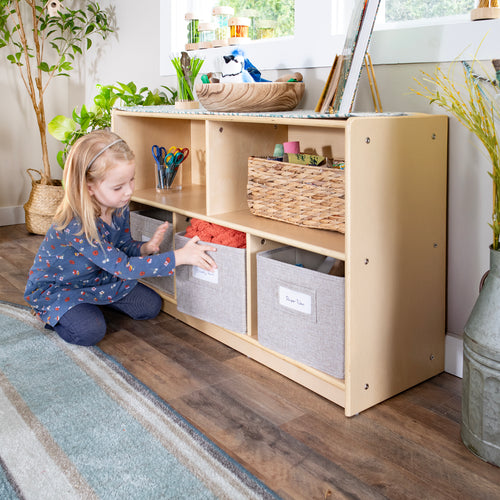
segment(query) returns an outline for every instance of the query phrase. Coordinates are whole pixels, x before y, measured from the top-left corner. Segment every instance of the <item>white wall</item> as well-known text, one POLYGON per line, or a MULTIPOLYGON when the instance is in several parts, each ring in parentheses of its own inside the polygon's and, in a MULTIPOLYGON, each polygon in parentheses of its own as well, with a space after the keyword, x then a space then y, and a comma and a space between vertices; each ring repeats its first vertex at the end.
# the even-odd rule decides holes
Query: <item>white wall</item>
POLYGON ((96 43, 97 50, 89 51, 86 58, 87 62, 86 81, 86 101, 90 103, 95 93, 95 87, 97 83, 108 84, 133 81, 138 85, 154 88, 167 83, 159 77, 160 57, 160 29, 169 29, 160 26, 159 17, 159 0, 150 0, 144 3, 131 0, 119 1, 102 0, 98 3, 104 10, 112 4, 112 14, 117 26, 115 33, 107 40, 96 43))
MULTIPOLYGON (((461 373, 460 339, 464 325, 477 297, 480 278, 489 266, 490 230, 488 226, 491 212, 491 183, 487 174, 489 162, 472 136, 452 118, 450 124, 449 157, 448 301, 447 332, 447 371, 461 373)), ((160 29, 169 29, 159 23, 159 0, 150 0, 139 5, 135 0, 100 0, 102 8, 114 4, 118 29, 116 36, 98 46, 88 54, 83 78, 85 85, 81 88, 76 77, 50 93, 49 117, 59 113, 66 114, 83 100, 88 103, 95 92, 95 83, 133 82, 153 88, 162 85, 177 86, 172 77, 160 77, 160 29)), ((10 66, 0 60, 0 98, 3 112, 0 116, 0 173, 2 180, 0 187, 0 225, 22 222, 22 204, 26 201, 29 187, 25 169, 39 163, 40 153, 32 112, 10 66)), ((433 64, 420 64, 376 65, 375 69, 382 100, 384 111, 420 111, 441 113, 439 109, 431 109, 425 100, 409 93, 408 89, 414 86, 414 77, 420 77, 420 69, 433 70, 433 64)), ((330 69, 329 68, 299 69, 303 72, 307 88, 301 107, 313 109, 330 69)), ((356 106, 357 110, 372 110, 371 98, 366 80, 362 76, 356 106)), ((54 156, 58 146, 50 137, 50 146, 54 156)), ((265 78, 276 78, 277 72, 264 72, 265 78)), ((54 172, 59 169, 54 160, 54 172)), ((251 61, 258 67, 258 61, 251 61)))

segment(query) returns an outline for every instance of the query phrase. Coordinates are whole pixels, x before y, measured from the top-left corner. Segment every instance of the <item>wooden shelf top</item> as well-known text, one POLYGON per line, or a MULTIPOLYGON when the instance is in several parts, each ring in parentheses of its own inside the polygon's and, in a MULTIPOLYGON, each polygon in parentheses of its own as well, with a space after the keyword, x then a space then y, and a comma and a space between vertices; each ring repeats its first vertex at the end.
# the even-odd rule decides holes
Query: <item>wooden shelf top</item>
POLYGON ((221 113, 208 111, 204 109, 190 110, 178 110, 173 106, 159 105, 161 106, 151 106, 117 107, 113 109, 113 113, 120 116, 129 116, 151 118, 163 118, 183 120, 208 121, 226 121, 252 123, 273 123, 287 125, 303 125, 344 129, 349 117, 340 117, 333 115, 316 113, 311 110, 299 110, 287 112, 245 113, 237 113, 227 112, 221 113))

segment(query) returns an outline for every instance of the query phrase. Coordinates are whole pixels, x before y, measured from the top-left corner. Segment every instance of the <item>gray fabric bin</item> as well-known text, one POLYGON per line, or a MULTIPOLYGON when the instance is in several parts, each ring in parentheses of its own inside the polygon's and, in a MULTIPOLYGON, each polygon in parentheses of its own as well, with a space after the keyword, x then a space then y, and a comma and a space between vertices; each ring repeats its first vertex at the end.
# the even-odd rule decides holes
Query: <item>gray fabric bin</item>
MULTIPOLYGON (((157 209, 150 209, 141 211, 132 211, 130 214, 130 228, 132 238, 139 241, 147 241, 153 236, 155 231, 163 222, 167 221, 170 223, 164 239, 160 247, 160 252, 167 252, 173 250, 173 240, 172 217, 172 213, 168 211, 157 209)), ((152 277, 140 279, 145 282, 166 293, 173 295, 175 289, 174 280, 174 276, 169 276, 165 277, 152 277)))
MULTIPOLYGON (((216 248, 217 252, 209 252, 218 267, 214 273, 207 272, 195 266, 181 265, 176 268, 177 310, 237 333, 247 333, 246 298, 246 249, 236 248, 211 243, 201 242, 201 244, 210 245, 216 248)), ((175 249, 181 248, 190 240, 181 233, 175 234, 175 249)))
POLYGON ((325 260, 324 256, 291 247, 283 247, 257 254, 258 334, 258 339, 261 344, 286 356, 338 378, 344 379, 345 295, 345 279, 316 271, 325 260))

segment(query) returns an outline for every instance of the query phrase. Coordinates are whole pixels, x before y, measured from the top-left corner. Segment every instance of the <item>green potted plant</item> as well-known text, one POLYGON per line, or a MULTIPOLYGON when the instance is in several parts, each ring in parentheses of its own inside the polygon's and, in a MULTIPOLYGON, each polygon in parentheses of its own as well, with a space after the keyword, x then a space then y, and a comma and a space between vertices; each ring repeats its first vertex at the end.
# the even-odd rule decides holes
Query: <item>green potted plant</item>
POLYGON ((117 101, 126 106, 174 105, 177 92, 166 86, 160 87, 166 91, 156 89, 152 91, 145 87, 139 89, 134 82, 124 83, 119 82, 115 85, 97 85, 98 92, 94 97, 92 106, 81 105, 80 109, 75 106, 70 117, 59 115, 53 118, 48 125, 48 133, 64 144, 64 149, 58 152, 57 160, 62 169, 70 148, 78 138, 96 129, 105 129, 111 127, 111 111, 117 101))
POLYGON ((497 98, 500 85, 500 60, 494 60, 493 65, 496 72, 496 78, 475 71, 473 66, 466 62, 462 62, 464 85, 455 82, 439 66, 432 75, 424 73, 423 82, 419 82, 419 89, 414 91, 450 113, 480 140, 487 152, 491 161, 491 170, 489 174, 492 180, 493 194, 491 226, 493 239, 490 249, 490 268, 482 281, 479 296, 472 310, 464 329, 462 421, 461 433, 464 444, 474 453, 490 463, 500 466, 500 422, 498 406, 498 389, 500 382, 500 254, 499 244, 500 224, 500 148, 497 126, 500 117, 497 98))
POLYGON ((107 14, 99 6, 96 2, 90 2, 82 9, 71 10, 58 0, 51 1, 41 0, 0 0, 0 46, 6 53, 6 59, 17 67, 19 76, 29 96, 34 112, 39 133, 42 153, 41 163, 43 167, 39 173, 36 169, 27 169, 32 179, 32 191, 29 199, 25 206, 26 223, 28 231, 44 235, 49 226, 51 218, 62 196, 60 182, 53 179, 47 145, 47 125, 44 99, 50 83, 57 77, 70 75, 75 58, 91 48, 94 34, 104 38, 112 31, 107 14), (38 172, 40 179, 36 181, 30 172, 38 172))
POLYGON ((178 83, 178 88, 177 99, 175 103, 176 108, 183 109, 194 109, 199 107, 199 103, 195 99, 193 92, 194 82, 203 64, 204 60, 198 57, 190 57, 187 52, 183 51, 180 56, 175 56, 171 57, 171 61, 176 71, 178 83))

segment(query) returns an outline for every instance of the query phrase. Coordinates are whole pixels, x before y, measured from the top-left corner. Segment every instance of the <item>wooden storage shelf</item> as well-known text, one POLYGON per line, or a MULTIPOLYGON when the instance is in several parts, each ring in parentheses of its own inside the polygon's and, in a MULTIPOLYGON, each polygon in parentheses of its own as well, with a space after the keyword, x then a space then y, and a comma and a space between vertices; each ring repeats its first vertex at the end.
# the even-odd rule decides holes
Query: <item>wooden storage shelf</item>
POLYGON ((175 233, 188 227, 188 217, 195 217, 245 232, 247 236, 247 334, 236 333, 177 311, 175 296, 164 296, 164 310, 170 314, 344 407, 347 416, 351 416, 442 371, 444 365, 446 246, 447 142, 447 118, 443 116, 416 114, 353 116, 347 119, 302 118, 286 114, 219 114, 196 111, 177 112, 169 108, 120 108, 113 111, 113 129, 129 143, 136 155, 136 189, 134 202, 171 211, 175 233), (345 261, 345 375, 342 381, 262 346, 258 341, 257 308, 257 252, 288 245, 345 261), (252 215, 248 210, 246 192, 248 156, 270 155, 276 143, 299 140, 303 151, 345 160, 346 234, 301 227, 252 215), (175 183, 183 188, 160 193, 154 189, 154 164, 151 153, 152 144, 188 147, 191 152, 178 173, 175 183))

